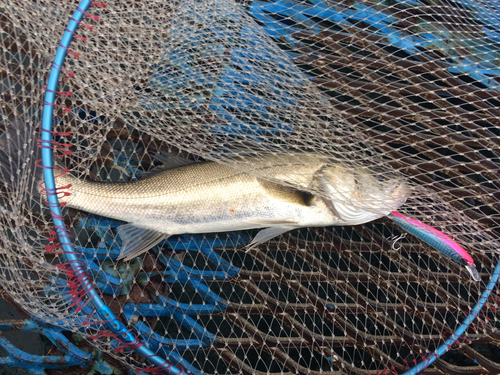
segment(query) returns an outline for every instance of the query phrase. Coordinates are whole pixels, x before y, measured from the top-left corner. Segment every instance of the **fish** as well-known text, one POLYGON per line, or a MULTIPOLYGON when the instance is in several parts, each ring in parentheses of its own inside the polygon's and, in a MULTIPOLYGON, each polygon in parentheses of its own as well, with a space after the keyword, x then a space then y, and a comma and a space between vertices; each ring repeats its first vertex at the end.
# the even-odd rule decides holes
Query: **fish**
MULTIPOLYGON (((354 225, 366 223, 387 215, 401 206, 410 194, 409 186, 403 177, 389 173, 379 173, 366 167, 355 167, 333 161, 327 155, 311 152, 285 152, 267 155, 247 157, 243 163, 230 165, 213 161, 194 163, 165 163, 140 180, 128 182, 106 182, 81 179, 69 172, 56 178, 56 187, 70 193, 60 195, 59 202, 71 208, 125 222, 116 229, 123 244, 119 258, 128 261, 140 255, 171 236, 181 234, 195 234, 255 229, 260 229, 248 246, 255 247, 281 234, 297 228, 354 225)), ((0 149, 0 165, 6 165, 13 159, 0 149)), ((24 149, 21 144, 10 146, 11 151, 24 149)), ((11 141, 18 139, 24 133, 17 131, 17 137, 10 137, 11 141)), ((39 180, 32 186, 40 186, 39 180)))
POLYGON ((414 235, 446 256, 452 259, 456 262, 464 266, 475 281, 481 281, 480 276, 475 266, 473 258, 467 253, 467 251, 449 236, 434 228, 413 218, 409 218, 395 211, 389 214, 388 217, 404 230, 414 235))
POLYGON ((408 185, 403 178, 391 178, 380 180, 364 169, 353 169, 340 164, 331 164, 325 156, 311 153, 275 155, 249 158, 245 165, 253 166, 248 170, 242 170, 229 165, 211 161, 191 164, 169 169, 158 170, 143 179, 131 182, 102 182, 82 180, 70 174, 57 177, 57 186, 72 186, 68 189, 69 195, 60 198, 60 202, 72 208, 126 222, 116 229, 124 245, 118 259, 131 260, 171 236, 177 234, 224 232, 240 230, 261 229, 250 243, 250 247, 259 245, 281 234, 297 228, 339 225, 356 225, 375 220, 390 213, 403 204, 409 193, 408 185))

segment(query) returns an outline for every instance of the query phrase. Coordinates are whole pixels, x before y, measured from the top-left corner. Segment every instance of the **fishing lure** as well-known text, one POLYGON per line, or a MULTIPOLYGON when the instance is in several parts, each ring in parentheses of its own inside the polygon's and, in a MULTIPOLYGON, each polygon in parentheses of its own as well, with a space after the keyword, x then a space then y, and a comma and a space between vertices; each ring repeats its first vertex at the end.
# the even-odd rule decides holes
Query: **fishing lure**
POLYGON ((415 219, 406 217, 398 212, 393 211, 388 216, 404 230, 414 235, 432 247, 458 263, 464 265, 475 281, 482 281, 475 266, 472 258, 463 247, 462 247, 450 237, 436 229, 415 219))

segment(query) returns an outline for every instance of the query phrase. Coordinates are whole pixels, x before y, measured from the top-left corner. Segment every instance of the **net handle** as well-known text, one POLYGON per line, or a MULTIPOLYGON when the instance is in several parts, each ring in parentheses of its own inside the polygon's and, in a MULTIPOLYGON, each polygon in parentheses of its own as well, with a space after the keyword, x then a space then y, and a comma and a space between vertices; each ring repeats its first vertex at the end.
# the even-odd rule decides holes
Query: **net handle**
POLYGON ((120 343, 131 348, 137 353, 142 356, 154 366, 156 371, 176 375, 184 372, 153 352, 129 329, 121 322, 99 296, 90 277, 82 266, 80 259, 69 236, 69 231, 65 225, 58 200, 55 181, 52 145, 54 108, 60 74, 71 43, 84 16, 88 16, 87 11, 93 3, 91 0, 83 0, 76 9, 63 35, 53 62, 47 85, 43 109, 41 139, 40 145, 41 149, 44 181, 48 204, 56 232, 66 261, 76 276, 79 288, 88 298, 99 316, 114 335, 119 338, 120 343))
POLYGON ((455 344, 474 321, 481 311, 496 285, 500 276, 500 259, 499 259, 491 277, 485 289, 482 293, 478 301, 469 314, 451 336, 431 354, 429 355, 412 368, 400 375, 415 375, 420 373, 426 369, 431 364, 444 354, 450 350, 454 344, 455 344))

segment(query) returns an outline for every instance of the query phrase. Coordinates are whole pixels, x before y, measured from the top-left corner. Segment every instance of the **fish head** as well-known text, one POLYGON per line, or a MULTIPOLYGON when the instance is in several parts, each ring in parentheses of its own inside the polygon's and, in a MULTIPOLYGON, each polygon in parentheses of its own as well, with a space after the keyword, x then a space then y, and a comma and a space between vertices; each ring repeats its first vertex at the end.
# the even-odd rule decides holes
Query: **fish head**
POLYGON ((401 206, 406 200, 410 192, 409 186, 403 177, 387 173, 377 173, 377 171, 363 168, 353 168, 342 165, 334 165, 322 168, 314 178, 315 186, 321 194, 323 200, 333 213, 340 218, 342 224, 349 225, 355 225, 365 223, 387 215, 401 206))

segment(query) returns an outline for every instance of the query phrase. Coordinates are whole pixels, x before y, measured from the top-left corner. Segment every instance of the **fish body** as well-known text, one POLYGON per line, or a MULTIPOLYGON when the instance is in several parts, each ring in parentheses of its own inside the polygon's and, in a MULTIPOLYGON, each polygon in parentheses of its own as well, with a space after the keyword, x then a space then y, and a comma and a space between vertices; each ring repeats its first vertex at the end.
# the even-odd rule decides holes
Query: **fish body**
POLYGON ((267 227, 272 224, 282 224, 295 223, 301 226, 317 226, 328 225, 338 220, 322 202, 311 205, 306 204, 304 192, 287 188, 224 165, 213 162, 195 164, 161 172, 145 179, 127 183, 104 183, 79 180, 69 174, 63 177, 57 182, 66 185, 71 184, 68 197, 61 200, 71 207, 104 216, 128 222, 138 226, 170 234, 219 232, 267 227))
POLYGON ((251 159, 248 164, 252 168, 248 171, 243 171, 230 166, 214 162, 197 163, 160 171, 141 180, 123 183, 112 183, 81 180, 69 174, 57 178, 57 186, 71 185, 68 191, 70 195, 60 199, 66 206, 129 223, 118 228, 118 232, 124 243, 121 258, 131 259, 172 235, 190 233, 204 233, 263 228, 254 238, 252 245, 259 244, 294 228, 339 225, 355 225, 374 220, 398 208, 405 200, 408 194, 407 185, 399 178, 381 182, 365 171, 356 171, 338 164, 331 164, 325 156, 314 154, 285 154, 251 159), (308 191, 320 191, 321 195, 314 195, 308 191))

